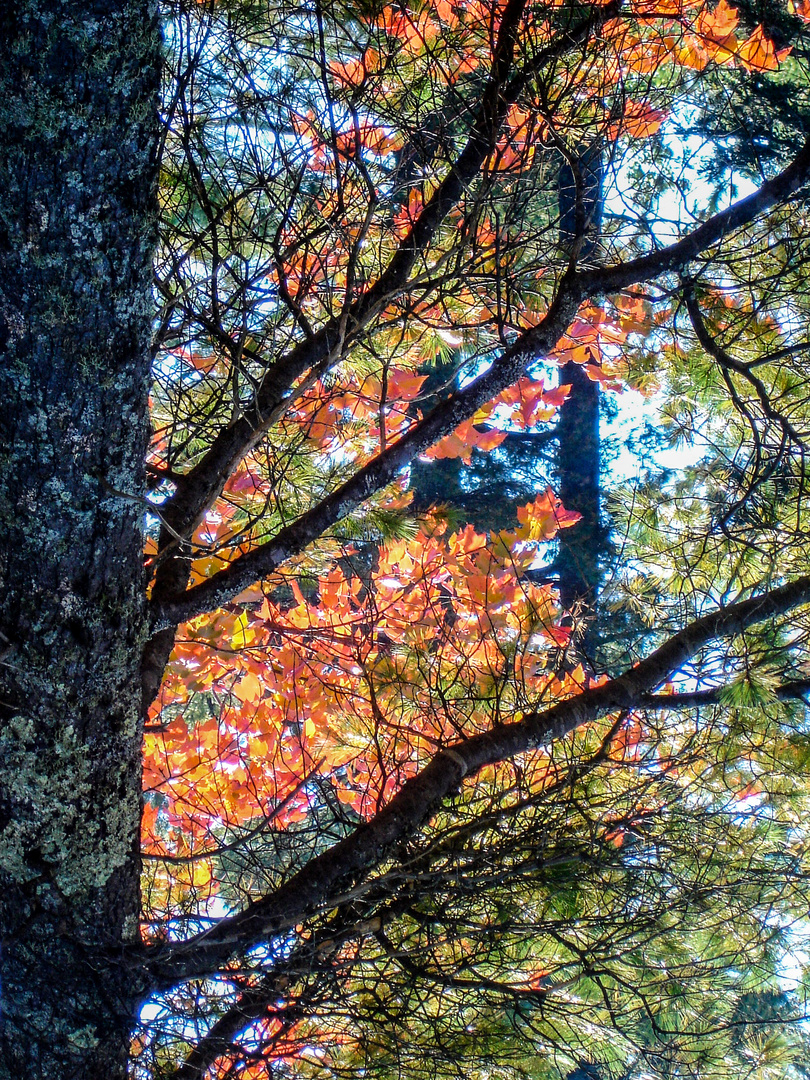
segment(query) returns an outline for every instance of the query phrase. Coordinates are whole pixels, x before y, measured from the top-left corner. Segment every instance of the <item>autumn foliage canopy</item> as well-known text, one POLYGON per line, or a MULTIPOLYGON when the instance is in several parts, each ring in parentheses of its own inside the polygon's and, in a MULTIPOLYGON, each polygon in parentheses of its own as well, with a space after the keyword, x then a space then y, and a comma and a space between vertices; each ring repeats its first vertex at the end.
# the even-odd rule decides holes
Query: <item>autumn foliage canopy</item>
POLYGON ((802 767, 809 753, 803 709, 806 639, 804 434, 809 420, 800 364, 808 311, 799 294, 810 152, 786 119, 737 170, 742 200, 729 199, 731 146, 758 135, 766 86, 805 100, 807 3, 756 20, 749 5, 652 0, 591 4, 494 0, 336 4, 217 0, 166 5, 155 351, 146 553, 154 631, 144 662, 143 939, 149 972, 134 1049, 133 1075, 150 1078, 401 1075, 572 1076, 669 1076, 794 1075, 760 1071, 779 1038, 784 1070, 798 1051, 783 1022, 801 1006, 783 1001, 763 1029, 743 1025, 756 993, 778 995, 787 931, 806 900, 802 767), (558 543, 575 543, 580 512, 561 503, 553 466, 536 465, 533 495, 515 503, 512 525, 485 532, 448 504, 416 509, 411 465, 465 469, 485 452, 502 462, 517 437, 553 436, 562 410, 578 407, 561 370, 574 363, 621 410, 654 408, 660 439, 685 446, 683 472, 643 486, 615 490, 598 600, 564 610, 553 565, 558 543), (620 628, 597 656, 584 645, 583 626, 620 628), (559 178, 567 167, 575 183, 566 219, 559 178), (702 160, 703 180, 685 181, 690 153, 702 160), (598 159, 596 188, 584 173, 598 159))

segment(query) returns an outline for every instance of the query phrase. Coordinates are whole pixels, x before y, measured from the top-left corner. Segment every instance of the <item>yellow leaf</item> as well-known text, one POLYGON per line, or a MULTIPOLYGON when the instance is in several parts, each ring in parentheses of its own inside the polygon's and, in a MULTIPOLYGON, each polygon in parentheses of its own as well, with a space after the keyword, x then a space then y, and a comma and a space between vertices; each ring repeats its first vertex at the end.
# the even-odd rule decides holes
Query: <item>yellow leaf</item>
POLYGON ((247 702, 254 703, 260 699, 262 691, 262 684, 258 677, 251 672, 247 672, 234 686, 233 691, 237 698, 243 702, 247 702))
POLYGON ((232 635, 230 641, 230 647, 234 650, 244 649, 255 641, 255 632, 249 624, 250 620, 247 612, 242 612, 236 619, 232 635))

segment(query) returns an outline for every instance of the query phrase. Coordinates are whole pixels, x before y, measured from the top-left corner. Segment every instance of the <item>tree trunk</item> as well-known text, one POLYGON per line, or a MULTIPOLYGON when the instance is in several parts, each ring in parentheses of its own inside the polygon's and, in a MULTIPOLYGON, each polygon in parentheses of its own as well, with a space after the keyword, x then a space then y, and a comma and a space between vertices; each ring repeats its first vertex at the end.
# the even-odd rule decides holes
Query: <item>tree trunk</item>
POLYGON ((126 1075, 127 1047, 138 989, 122 958, 124 946, 137 940, 140 789, 139 661, 147 629, 142 567, 151 282, 159 42, 152 0, 7 0, 0 21, 0 439, 0 921, 2 936, 0 1020, 0 1078, 118 1080, 126 1075))
MULTIPOLYGON (((556 561, 561 606, 573 614, 575 625, 574 640, 586 658, 593 660, 598 640, 596 624, 600 573, 600 556, 604 554, 606 534, 600 523, 600 478, 599 385, 588 378, 580 365, 569 361, 560 371, 560 382, 571 386, 571 393, 560 409, 558 425, 557 468, 560 497, 565 508, 579 512, 581 519, 573 528, 561 531, 559 538, 559 554, 556 561)), ((558 182, 560 245, 575 261, 590 264, 597 260, 604 204, 604 164, 602 143, 598 141, 580 151, 561 166, 558 182)))
POLYGON ((592 659, 596 643, 595 621, 600 575, 600 559, 605 547, 605 531, 600 524, 600 475, 599 384, 591 381, 580 365, 569 361, 561 370, 560 382, 573 388, 560 410, 558 425, 557 464, 560 497, 565 508, 579 512, 581 519, 574 527, 560 531, 557 564, 561 607, 584 620, 575 636, 586 656, 592 659))

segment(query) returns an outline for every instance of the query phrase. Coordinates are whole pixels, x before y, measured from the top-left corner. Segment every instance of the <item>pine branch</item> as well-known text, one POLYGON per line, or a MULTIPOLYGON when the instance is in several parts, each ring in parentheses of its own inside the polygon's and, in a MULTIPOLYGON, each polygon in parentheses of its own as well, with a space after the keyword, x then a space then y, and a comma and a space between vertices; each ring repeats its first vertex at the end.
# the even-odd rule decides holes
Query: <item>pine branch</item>
POLYGON ((583 272, 580 277, 583 293, 589 296, 614 293, 669 272, 683 270, 694 260, 737 230, 754 222, 768 210, 789 200, 810 178, 810 137, 808 137, 798 155, 785 169, 770 180, 764 182, 755 192, 713 216, 677 242, 638 258, 609 268, 601 268, 583 272))
POLYGON ((165 989, 187 978, 208 975, 236 954, 290 929, 319 908, 333 906, 338 895, 362 880, 382 862, 395 845, 419 830, 465 777, 473 776, 483 767, 507 760, 566 736, 582 725, 610 713, 635 708, 657 687, 677 673, 685 663, 714 640, 738 634, 752 626, 810 602, 810 576, 804 576, 785 585, 713 611, 693 621, 632 668, 608 682, 517 721, 458 742, 440 751, 418 775, 407 782, 379 813, 333 847, 312 860, 282 887, 189 941, 157 948, 144 958, 147 985, 153 990, 165 989))

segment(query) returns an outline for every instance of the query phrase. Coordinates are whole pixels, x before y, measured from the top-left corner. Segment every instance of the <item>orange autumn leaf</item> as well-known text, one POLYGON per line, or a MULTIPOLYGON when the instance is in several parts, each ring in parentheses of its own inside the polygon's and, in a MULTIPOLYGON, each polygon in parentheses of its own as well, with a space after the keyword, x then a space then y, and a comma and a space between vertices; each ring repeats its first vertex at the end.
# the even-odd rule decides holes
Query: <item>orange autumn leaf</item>
MULTIPOLYGON (((390 402, 403 401, 411 401, 418 396, 428 376, 398 368, 389 368, 386 374, 386 388, 385 399, 390 402)), ((371 376, 363 382, 363 393, 376 401, 382 401, 382 380, 376 376, 371 376)))
POLYGON ((644 103, 629 99, 626 103, 622 120, 610 127, 610 138, 615 139, 621 136, 626 136, 636 139, 647 138, 657 132, 667 115, 665 111, 644 103))
POLYGON ((356 127, 338 134, 335 141, 338 152, 347 157, 354 157, 363 151, 369 151, 376 154, 385 155, 402 147, 404 138, 397 132, 390 128, 369 123, 360 123, 356 127))
POLYGON ((770 71, 777 70, 780 64, 790 54, 790 47, 777 51, 771 41, 766 37, 763 27, 759 26, 746 41, 738 46, 736 56, 743 67, 750 71, 770 71))
POLYGON ((632 293, 625 293, 613 298, 612 303, 618 314, 620 328, 626 334, 635 334, 646 335, 651 329, 654 323, 652 306, 648 300, 632 293))
POLYGON ((396 237, 402 239, 406 236, 417 219, 423 208, 423 201, 421 192, 416 189, 412 189, 409 194, 408 204, 395 214, 393 225, 393 232, 396 237))
POLYGON ((189 363, 198 371, 204 374, 208 374, 216 367, 218 359, 214 353, 202 354, 195 352, 191 352, 187 357, 189 363))
POLYGON ((455 458, 460 457, 465 463, 470 464, 472 450, 476 448, 485 451, 493 449, 502 443, 507 436, 506 432, 496 429, 487 429, 479 430, 474 423, 474 419, 470 419, 459 425, 454 432, 442 439, 433 447, 426 452, 424 456, 429 459, 455 458))
POLYGON ((254 674, 248 671, 240 680, 234 684, 233 693, 243 702, 254 702, 258 700, 261 695, 262 689, 262 685, 260 679, 254 674))
POLYGON ((710 57, 700 38, 691 34, 679 39, 672 35, 665 38, 664 42, 666 53, 680 66, 700 72, 707 67, 710 57))
POLYGON ((723 42, 733 33, 737 26, 739 18, 737 9, 729 5, 726 0, 718 0, 717 4, 713 10, 705 9, 699 15, 696 28, 698 33, 703 37, 718 42, 723 42))
POLYGON ((398 40, 406 54, 416 55, 439 36, 440 30, 425 8, 419 14, 408 10, 397 9, 392 6, 387 8, 378 18, 377 25, 390 36, 398 40))
POLYGON ((368 48, 361 58, 354 58, 344 61, 334 61, 330 63, 329 70, 333 77, 342 85, 348 87, 361 87, 369 75, 378 70, 380 63, 380 55, 374 48, 368 48))
POLYGON ((623 385, 604 370, 601 364, 592 363, 588 363, 582 366, 585 373, 591 381, 598 383, 608 389, 620 392, 624 389, 623 385))
POLYGON ((632 0, 630 9, 633 15, 640 18, 650 17, 660 19, 679 19, 683 17, 687 9, 695 6, 694 0, 632 0))
POLYGON ((528 428, 551 419, 570 392, 570 386, 562 386, 546 390, 542 380, 537 381, 524 377, 514 385, 501 393, 491 404, 489 412, 494 412, 497 407, 507 406, 510 410, 506 421, 521 428, 528 428))
POLYGON ((561 501, 548 486, 545 492, 539 495, 534 502, 518 508, 517 513, 520 526, 515 532, 515 536, 520 540, 536 541, 553 539, 561 528, 574 526, 582 518, 579 513, 564 509, 561 501))

